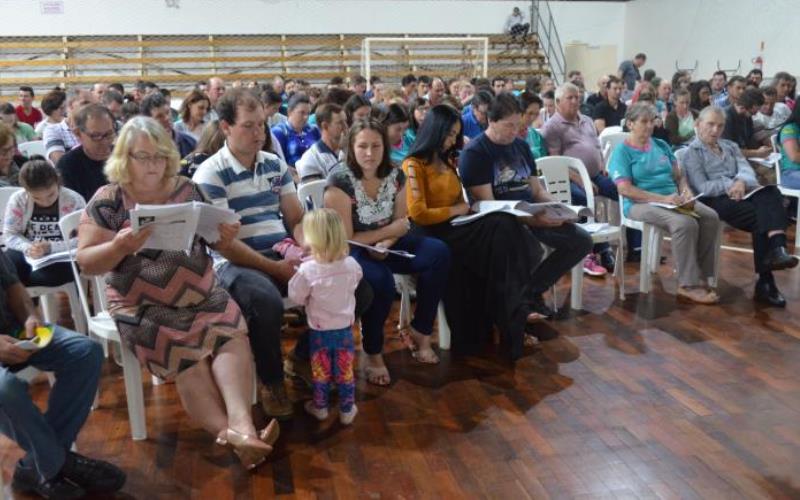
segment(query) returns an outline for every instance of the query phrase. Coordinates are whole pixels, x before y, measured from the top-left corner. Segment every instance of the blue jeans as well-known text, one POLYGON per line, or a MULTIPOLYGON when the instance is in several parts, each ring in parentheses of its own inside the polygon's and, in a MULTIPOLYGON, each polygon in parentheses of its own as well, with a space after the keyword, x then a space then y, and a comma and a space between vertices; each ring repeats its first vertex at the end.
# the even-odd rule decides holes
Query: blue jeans
POLYGON ((800 170, 781 170, 781 186, 783 186, 792 189, 800 189, 800 170))
MULTIPOLYGON (((619 202, 619 197, 616 185, 609 176, 599 174, 590 179, 598 188, 598 194, 614 201, 619 202)), ((583 187, 572 182, 570 183, 572 200, 573 205, 587 206, 587 201, 585 192, 583 187)), ((626 230, 626 237, 629 250, 637 249, 641 249, 641 231, 628 228, 626 230)), ((593 250, 596 254, 610 248, 608 243, 595 244, 593 250)))
POLYGON ((53 339, 48 346, 34 353, 24 365, 0 366, 0 432, 16 442, 27 453, 22 460, 23 467, 35 467, 42 478, 51 479, 62 469, 66 454, 75 440, 88 415, 97 390, 103 359, 103 351, 100 344, 83 335, 55 326, 53 339), (28 366, 32 366, 44 371, 54 372, 56 381, 50 392, 46 413, 42 414, 29 395, 27 383, 16 377, 15 372, 28 366))
POLYGON ((382 261, 371 258, 365 249, 354 247, 351 254, 362 267, 363 279, 371 285, 374 294, 371 306, 362 314, 363 349, 368 354, 381 354, 383 346, 383 328, 392 306, 396 292, 393 274, 413 274, 417 276, 415 315, 410 325, 416 330, 425 335, 431 335, 439 303, 445 288, 450 265, 450 252, 445 243, 438 239, 408 234, 398 240, 392 248, 396 250, 404 250, 415 255, 413 259, 391 255, 382 261))

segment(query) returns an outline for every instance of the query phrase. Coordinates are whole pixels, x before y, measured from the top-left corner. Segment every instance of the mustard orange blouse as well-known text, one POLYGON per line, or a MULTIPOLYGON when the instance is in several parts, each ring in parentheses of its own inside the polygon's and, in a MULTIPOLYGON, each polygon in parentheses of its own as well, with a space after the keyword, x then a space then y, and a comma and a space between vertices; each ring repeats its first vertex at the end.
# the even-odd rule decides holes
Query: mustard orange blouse
POLYGON ((432 166, 417 158, 409 157, 403 163, 402 167, 408 179, 408 185, 406 191, 408 215, 415 223, 422 226, 438 224, 446 221, 451 218, 450 208, 460 202, 464 201, 459 177, 454 168, 447 168, 443 172, 439 172, 432 166))

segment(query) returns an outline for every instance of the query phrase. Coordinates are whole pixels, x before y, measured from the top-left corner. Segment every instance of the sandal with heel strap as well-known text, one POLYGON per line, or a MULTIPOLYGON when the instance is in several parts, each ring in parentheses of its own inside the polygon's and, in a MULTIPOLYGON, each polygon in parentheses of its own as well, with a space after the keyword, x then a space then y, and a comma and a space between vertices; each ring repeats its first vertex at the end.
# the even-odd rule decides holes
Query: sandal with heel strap
POLYGON ((229 428, 221 432, 216 439, 216 443, 222 446, 227 446, 231 447, 244 467, 248 470, 252 470, 265 461, 267 456, 272 452, 273 447, 256 436, 241 433, 233 429, 229 428))
POLYGON ((420 350, 419 346, 415 340, 412 328, 409 324, 399 330, 399 335, 402 342, 409 350, 413 358, 418 362, 425 364, 438 364, 440 360, 433 349, 420 350))

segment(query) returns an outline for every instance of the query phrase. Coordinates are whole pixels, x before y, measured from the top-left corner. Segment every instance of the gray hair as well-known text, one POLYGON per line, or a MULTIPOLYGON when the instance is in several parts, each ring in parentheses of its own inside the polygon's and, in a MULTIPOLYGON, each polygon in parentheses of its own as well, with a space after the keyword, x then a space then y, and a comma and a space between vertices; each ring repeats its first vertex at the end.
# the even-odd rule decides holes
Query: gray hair
POLYGON ((722 119, 723 123, 724 123, 726 119, 724 110, 722 108, 715 106, 708 106, 703 108, 698 117, 696 121, 704 121, 708 116, 713 114, 722 119))
POLYGON ((627 123, 635 122, 643 118, 647 118, 654 121, 658 114, 655 106, 648 102, 638 102, 628 107, 625 117, 626 124, 627 123))
POLYGON ((580 95, 580 91, 579 87, 574 84, 569 82, 566 82, 556 88, 555 93, 555 99, 558 103, 564 95, 570 93, 574 93, 580 95))

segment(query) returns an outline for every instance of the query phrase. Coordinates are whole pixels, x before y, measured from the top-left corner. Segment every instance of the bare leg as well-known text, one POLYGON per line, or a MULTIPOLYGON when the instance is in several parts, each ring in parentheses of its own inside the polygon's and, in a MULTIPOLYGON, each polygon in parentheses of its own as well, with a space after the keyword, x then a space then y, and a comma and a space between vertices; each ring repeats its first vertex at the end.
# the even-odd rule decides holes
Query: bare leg
POLYGON ((211 370, 210 358, 205 358, 192 367, 181 372, 176 379, 176 386, 183 406, 188 415, 210 433, 216 437, 222 431, 228 427, 228 420, 223 399, 218 389, 211 370))
POLYGON ((256 435, 252 419, 251 408, 251 399, 253 379, 252 366, 252 356, 247 338, 241 337, 230 340, 219 349, 211 364, 211 371, 213 375, 212 385, 219 389, 227 412, 227 426, 240 433, 247 435, 256 435))

